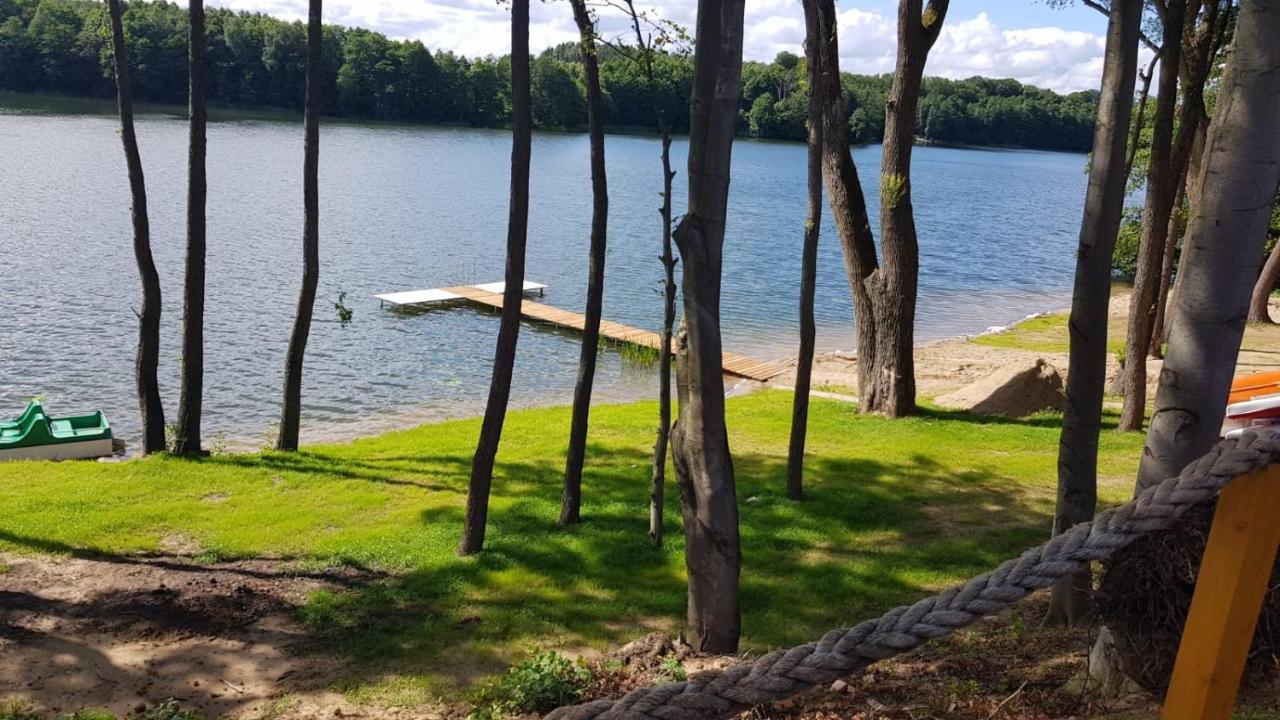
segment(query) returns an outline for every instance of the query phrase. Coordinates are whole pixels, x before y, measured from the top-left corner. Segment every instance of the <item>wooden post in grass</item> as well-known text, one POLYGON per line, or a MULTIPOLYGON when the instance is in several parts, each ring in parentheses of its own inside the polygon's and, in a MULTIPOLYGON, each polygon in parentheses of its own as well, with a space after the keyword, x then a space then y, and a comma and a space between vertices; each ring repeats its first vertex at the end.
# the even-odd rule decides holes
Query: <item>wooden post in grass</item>
POLYGON ((1226 720, 1230 718, 1280 542, 1280 463, 1236 479, 1221 493, 1162 714, 1163 720, 1226 720))

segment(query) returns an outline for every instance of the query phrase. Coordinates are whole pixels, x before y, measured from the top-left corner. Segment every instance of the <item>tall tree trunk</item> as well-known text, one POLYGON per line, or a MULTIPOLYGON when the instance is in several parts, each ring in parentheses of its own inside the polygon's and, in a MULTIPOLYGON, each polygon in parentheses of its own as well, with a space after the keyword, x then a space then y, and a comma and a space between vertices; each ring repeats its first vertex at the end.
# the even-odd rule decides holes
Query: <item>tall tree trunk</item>
MULTIPOLYGON (((810 92, 807 105, 808 154, 807 176, 808 205, 803 240, 799 312, 800 340, 794 395, 787 473, 786 497, 795 500, 803 499, 803 468, 816 333, 814 316, 818 243, 822 218, 823 182, 822 175, 822 154, 821 101, 817 93, 810 92)), ((818 45, 819 19, 810 3, 805 5, 807 71, 810 87, 817 86, 819 63, 814 56, 818 45)))
POLYGON ((303 364, 313 313, 319 275, 319 217, 318 192, 320 91, 323 69, 322 0, 310 0, 307 34, 308 53, 304 113, 304 204, 303 275, 295 321, 286 355, 283 405, 276 448, 283 451, 298 450, 303 364))
POLYGON ((1271 293, 1280 277, 1280 241, 1271 251, 1252 290, 1247 320, 1250 323, 1256 323, 1275 324, 1269 313, 1268 304, 1271 293))
POLYGON ((1185 199, 1186 167, 1184 163, 1182 177, 1175 197, 1162 259, 1149 355, 1153 359, 1163 359, 1167 303, 1172 281, 1177 244, 1181 239, 1185 229, 1186 217, 1182 209, 1185 199))
MULTIPOLYGON (((1133 100, 1134 72, 1137 65, 1138 36, 1142 17, 1142 0, 1115 0, 1111 4, 1098 112, 1083 219, 1081 226, 1069 329, 1069 368, 1066 391, 1067 398, 1059 444, 1058 471, 1058 498, 1053 530, 1055 535, 1094 517, 1097 500, 1097 457, 1105 385, 1112 256, 1123 211, 1127 176, 1126 148, 1133 100)), ((1091 574, 1087 569, 1054 585, 1049 612, 1049 621, 1072 624, 1082 621, 1090 610, 1091 574)))
POLYGON ((1123 431, 1142 430, 1146 407, 1147 373, 1146 360, 1152 341, 1161 270, 1175 198, 1182 183, 1190 158, 1198 124, 1204 117, 1203 95, 1217 14, 1217 0, 1204 4, 1205 18, 1198 33, 1195 23, 1202 6, 1201 0, 1171 0, 1166 7, 1164 27, 1165 48, 1162 54, 1160 89, 1156 114, 1135 284, 1131 300, 1123 375, 1124 401, 1119 427, 1123 431), (1173 118, 1180 62, 1182 66, 1182 105, 1178 113, 1177 134, 1173 137, 1173 118), (1185 35, 1188 48, 1183 52, 1183 43, 1173 41, 1185 35))
MULTIPOLYGON (((1187 199, 1188 207, 1185 223, 1189 221, 1199 203, 1199 187, 1196 181, 1200 174, 1207 131, 1208 117, 1197 129, 1192 145, 1191 155, 1188 162, 1187 181, 1184 188, 1187 199)), ((1179 254, 1177 268, 1173 275, 1168 297, 1165 304, 1166 316, 1163 326, 1163 333, 1158 340, 1163 344, 1167 344, 1169 330, 1172 324, 1172 315, 1178 307, 1177 297, 1180 287, 1180 278, 1185 276, 1187 255, 1184 241, 1184 252, 1179 254)))
POLYGON ((142 287, 142 300, 139 318, 138 346, 135 367, 135 379, 143 430, 143 454, 165 451, 165 419, 157 378, 160 338, 161 296, 160 281, 151 250, 145 179, 134 127, 130 74, 122 22, 120 0, 108 0, 122 142, 126 159, 132 200, 131 211, 134 239, 134 252, 142 287))
POLYGON ((587 294, 580 361, 573 403, 570 437, 565 472, 560 525, 578 524, 580 517, 582 473, 585 455, 591 398, 598 353, 605 273, 608 209, 608 201, 603 122, 604 111, 600 82, 594 23, 584 0, 570 0, 580 37, 582 60, 586 82, 593 206, 592 213, 587 294))
POLYGON ((659 355, 659 418, 652 465, 651 482, 649 535, 655 547, 661 547, 663 538, 666 466, 671 426, 671 389, 672 345, 676 305, 675 260, 672 241, 672 184, 675 174, 671 167, 670 156, 671 136, 669 123, 661 100, 653 67, 655 50, 651 36, 647 39, 641 27, 640 13, 636 10, 633 0, 624 0, 636 39, 639 64, 645 76, 649 98, 661 139, 661 157, 663 177, 663 203, 659 211, 663 222, 661 263, 664 271, 664 308, 659 355))
POLYGON ((206 264, 206 128, 207 120, 205 83, 206 47, 203 0, 190 0, 189 5, 189 139, 186 276, 184 298, 182 367, 175 451, 180 454, 199 454, 201 450, 201 425, 203 390, 203 330, 206 264))
MULTIPOLYGON (((874 300, 876 343, 870 374, 871 386, 860 388, 861 403, 864 409, 899 417, 914 413, 916 392, 914 373, 914 324, 918 290, 919 252, 911 195, 910 164, 917 120, 917 109, 923 72, 929 51, 939 35, 949 4, 948 0, 931 0, 922 11, 921 0, 900 0, 898 12, 898 49, 893 81, 886 103, 880 186, 880 222, 883 262, 879 270, 868 278, 874 300)), ((858 363, 864 362, 860 347, 858 363)))
POLYGON ((522 306, 529 204, 529 184, 532 124, 530 86, 529 35, 529 0, 512 0, 511 36, 512 45, 511 80, 513 148, 511 158, 511 176, 504 295, 489 394, 476 451, 473 460, 463 536, 458 551, 463 556, 476 553, 483 549, 493 471, 509 398, 516 354, 522 306))
POLYGON ((1138 474, 1138 491, 1176 473, 1210 447, 1218 436, 1243 334, 1249 298, 1280 177, 1280 55, 1280 43, 1275 43, 1274 28, 1280 25, 1280 0, 1256 0, 1240 4, 1233 51, 1221 84, 1214 115, 1208 134, 1202 171, 1196 179, 1200 198, 1191 220, 1184 251, 1190 254, 1178 301, 1151 424, 1138 474))
POLYGON ((734 471, 726 428, 720 320, 720 293, 732 147, 740 93, 745 0, 698 0, 688 164, 688 210, 673 234, 683 263, 682 290, 684 317, 678 345, 677 386, 679 413, 671 438, 675 469, 682 496, 688 577, 687 633, 694 647, 701 652, 731 653, 737 650, 740 632, 738 585, 741 561, 734 471))

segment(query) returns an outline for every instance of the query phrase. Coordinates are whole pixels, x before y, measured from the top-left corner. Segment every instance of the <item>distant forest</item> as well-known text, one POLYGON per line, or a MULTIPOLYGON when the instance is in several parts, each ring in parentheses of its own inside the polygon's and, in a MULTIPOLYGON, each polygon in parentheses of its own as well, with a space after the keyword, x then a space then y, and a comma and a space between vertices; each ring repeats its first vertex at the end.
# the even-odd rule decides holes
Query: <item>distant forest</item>
MULTIPOLYGON (((419 41, 395 41, 368 29, 325 26, 324 114, 336 116, 410 122, 502 126, 509 118, 509 57, 466 58, 450 52, 432 52, 419 41)), ((1091 91, 1063 95, 1010 80, 975 77, 959 81, 926 77, 919 105, 918 136, 936 143, 1019 147, 1087 152, 1090 148, 1098 93, 1091 91)), ((98 97, 114 95, 105 5, 91 0, 0 0, 0 90, 98 97)), ((247 109, 272 108, 301 111, 306 50, 305 25, 260 14, 211 8, 207 11, 209 100, 219 106, 247 109)), ((185 104, 187 94, 187 11, 169 2, 131 1, 124 16, 136 99, 159 103, 185 104)), ((783 52, 771 63, 745 63, 739 125, 741 135, 803 141, 807 89, 803 58, 783 52)), ((532 63, 533 114, 538 127, 576 130, 586 125, 585 95, 577 45, 571 42, 542 52, 532 63)), ((606 46, 601 52, 601 74, 610 125, 616 128, 656 129, 644 75, 632 61, 606 46)), ((849 130, 854 143, 880 142, 890 75, 843 75, 850 103, 849 130)), ((675 132, 687 132, 692 62, 687 56, 663 54, 656 63, 660 100, 675 132)))

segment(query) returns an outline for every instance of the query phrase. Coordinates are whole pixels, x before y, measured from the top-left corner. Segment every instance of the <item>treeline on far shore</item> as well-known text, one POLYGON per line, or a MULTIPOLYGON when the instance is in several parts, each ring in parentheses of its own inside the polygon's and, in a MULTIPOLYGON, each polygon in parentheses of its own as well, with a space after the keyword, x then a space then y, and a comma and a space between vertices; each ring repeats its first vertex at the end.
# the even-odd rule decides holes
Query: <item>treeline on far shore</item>
MULTIPOLYGON (((366 29, 327 25, 324 33, 323 114, 334 116, 412 122, 503 126, 510 118, 509 57, 468 58, 449 52, 432 52, 419 41, 396 41, 366 29)), ((918 136, 935 143, 1018 147, 1088 152, 1098 100, 1095 90, 1064 95, 1011 80, 975 77, 964 80, 925 78, 919 105, 918 136)), ((114 92, 105 5, 91 0, 0 0, 0 90, 109 98, 114 92)), ((230 108, 301 110, 307 45, 304 25, 261 14, 210 8, 207 12, 209 101, 230 108)), ((187 10, 171 3, 132 0, 123 15, 136 99, 157 103, 185 104, 187 93, 187 10)), ((782 52, 770 63, 745 63, 738 131, 751 137, 804 140, 807 97, 804 59, 782 52)), ((586 123, 585 92, 577 44, 569 43, 544 51, 534 59, 531 70, 534 122, 541 128, 581 129, 586 123)), ((601 78, 610 126, 656 130, 647 82, 639 66, 607 45, 601 48, 601 78)), ((849 130, 853 143, 879 143, 883 133, 885 99, 892 77, 844 74, 842 78, 850 101, 849 130)), ((662 54, 656 61, 659 101, 674 132, 687 132, 692 61, 681 54, 662 54)))

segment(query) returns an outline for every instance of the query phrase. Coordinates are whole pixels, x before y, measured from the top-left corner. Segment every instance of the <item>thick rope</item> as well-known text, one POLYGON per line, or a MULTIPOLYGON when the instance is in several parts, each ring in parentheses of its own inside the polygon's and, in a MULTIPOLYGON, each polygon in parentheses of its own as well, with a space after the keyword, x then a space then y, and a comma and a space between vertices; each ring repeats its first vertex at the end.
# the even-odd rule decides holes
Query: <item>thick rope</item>
POLYGON ((618 699, 605 699, 553 711, 546 720, 689 720, 727 717, 764 703, 775 701, 859 672, 878 661, 910 651, 927 641, 952 633, 986 616, 997 614, 1024 597, 1113 554, 1142 535, 1169 527, 1185 510, 1215 495, 1233 479, 1280 461, 1280 434, 1244 434, 1236 439, 1222 441, 1178 475, 1148 489, 1127 504, 1100 513, 1092 522, 1082 523, 991 571, 933 597, 894 610, 850 629, 834 629, 818 641, 765 655, 752 663, 697 674, 685 682, 637 689, 618 699))

